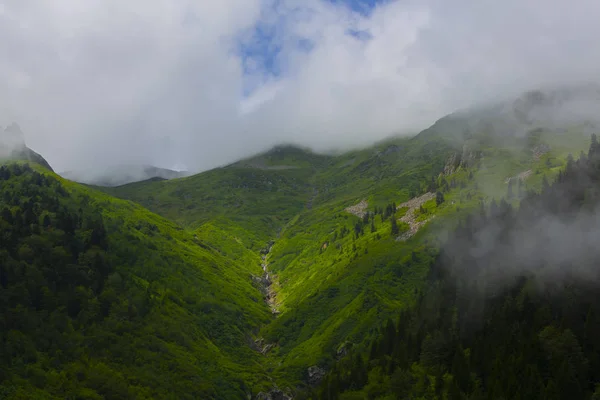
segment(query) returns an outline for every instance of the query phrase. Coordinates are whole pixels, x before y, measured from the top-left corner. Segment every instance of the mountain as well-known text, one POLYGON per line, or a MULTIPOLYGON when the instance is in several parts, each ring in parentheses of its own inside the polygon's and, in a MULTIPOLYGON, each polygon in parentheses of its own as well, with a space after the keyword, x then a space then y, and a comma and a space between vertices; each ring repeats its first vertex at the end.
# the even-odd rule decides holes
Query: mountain
POLYGON ((571 118, 573 104, 593 104, 593 90, 575 88, 527 93, 514 100, 447 115, 414 137, 393 137, 369 147, 338 154, 320 154, 298 146, 282 145, 223 167, 175 180, 147 180, 114 187, 87 187, 61 178, 42 168, 13 164, 0 168, 0 221, 6 240, 0 241, 2 312, 0 394, 9 398, 291 398, 516 398, 522 393, 524 398, 591 398, 600 377, 596 371, 600 323, 593 255, 596 219, 599 146, 591 134, 595 128, 593 115, 571 118))
MULTIPOLYGON (((329 370, 339 351, 346 352, 344 343, 360 344, 378 322, 397 315, 398 310, 412 305, 425 284, 428 271, 436 257, 435 232, 439 229, 480 204, 506 195, 511 179, 517 191, 540 190, 544 177, 551 179, 563 168, 569 153, 577 154, 588 147, 589 137, 585 124, 571 124, 565 130, 517 120, 512 111, 503 121, 494 106, 483 111, 472 110, 447 116, 413 138, 392 138, 370 148, 337 155, 321 155, 293 146, 282 146, 231 165, 173 182, 144 182, 105 190, 116 196, 132 200, 191 229, 210 224, 227 231, 235 231, 237 240, 254 251, 270 248, 267 258, 270 283, 269 303, 278 314, 277 318, 261 330, 260 337, 273 346, 269 353, 282 364, 273 373, 293 385, 306 384, 309 366, 329 370), (445 201, 437 204, 435 191, 440 191, 445 201), (393 216, 399 219, 396 228, 392 224, 393 216)), ((501 109, 510 109, 508 101, 501 109)))
POLYGON ((52 169, 46 160, 40 155, 26 146, 24 136, 18 124, 13 123, 2 130, 0 126, 0 160, 22 160, 34 162, 52 171, 52 169))
POLYGON ((154 179, 173 179, 183 177, 190 174, 186 171, 178 171, 147 165, 120 165, 98 170, 87 170, 67 171, 60 173, 61 176, 70 180, 91 185, 112 187, 145 180, 154 179))

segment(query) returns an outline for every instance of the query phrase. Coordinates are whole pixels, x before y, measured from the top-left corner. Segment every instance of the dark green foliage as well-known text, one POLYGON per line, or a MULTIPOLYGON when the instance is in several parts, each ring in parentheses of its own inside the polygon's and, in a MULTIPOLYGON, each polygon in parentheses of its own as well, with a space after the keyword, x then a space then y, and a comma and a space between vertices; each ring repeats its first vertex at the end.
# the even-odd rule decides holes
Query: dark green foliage
MULTIPOLYGON (((528 187, 538 189, 544 174, 553 180, 567 149, 575 155, 581 149, 552 144, 553 156, 533 161, 529 150, 522 159, 502 149, 485 148, 485 168, 481 168, 481 150, 468 144, 471 160, 462 160, 451 174, 444 167, 451 153, 466 153, 463 144, 446 140, 446 129, 432 129, 413 138, 394 138, 370 148, 339 155, 320 155, 286 145, 252 158, 184 179, 143 182, 104 190, 137 202, 177 223, 171 223, 129 201, 122 201, 50 176, 34 175, 32 184, 1 192, 0 216, 20 230, 28 229, 26 247, 16 242, 18 262, 37 264, 35 249, 40 236, 58 250, 52 265, 77 276, 78 267, 99 272, 72 289, 65 302, 59 302, 52 286, 40 288, 32 306, 54 311, 51 320, 46 319, 33 330, 26 324, 10 333, 11 351, 22 360, 1 371, 0 398, 244 398, 277 386, 295 389, 307 386, 307 367, 317 365, 331 372, 326 379, 326 397, 336 398, 343 389, 345 398, 459 398, 503 395, 506 382, 500 380, 491 390, 475 357, 492 351, 478 349, 464 333, 477 332, 481 310, 465 300, 465 287, 453 288, 446 268, 432 268, 429 281, 426 276, 439 252, 432 231, 425 225, 451 223, 466 210, 477 209, 477 215, 462 222, 459 238, 479 230, 479 218, 515 219, 515 212, 507 201, 496 202, 491 213, 477 207, 485 196, 506 196, 505 178, 531 168, 537 170, 528 187), (393 240, 412 227, 403 221, 408 208, 396 206, 430 189, 443 195, 444 203, 428 200, 413 215, 422 230, 407 240, 393 240), (35 332, 47 328, 52 333, 58 326, 68 340, 54 341, 57 352, 44 351, 35 332), (264 300, 261 262, 267 263, 278 316, 273 316, 264 300), (42 208, 27 192, 46 185, 45 178, 53 186, 42 208), (361 218, 343 210, 365 199, 369 211, 361 218), (58 230, 80 240, 65 246, 48 233, 58 230), (258 336, 270 350, 264 355, 255 350, 258 336), (62 261, 78 253, 77 260, 62 261), (398 320, 395 315, 408 308, 398 320), (488 191, 493 185, 500 193, 488 191)), ((544 315, 540 328, 529 336, 537 338, 536 355, 549 350, 564 382, 573 381, 573 374, 599 369, 594 342, 581 339, 580 330, 544 315), (589 363, 585 369, 579 357, 561 357, 566 351, 578 353, 578 344, 589 363), (548 325, 557 328, 540 334, 548 325)), ((523 396, 535 390, 550 398, 577 387, 547 378, 548 371, 520 368, 519 375, 536 382, 523 396)), ((595 336, 598 310, 586 308, 586 336, 595 336)), ((459 253, 454 261, 440 256, 435 265, 471 265, 459 253)), ((0 176, 17 183, 11 171, 0 169, 0 176)), ((584 203, 593 205, 594 191, 585 194, 584 203)), ((0 270, 0 285, 8 285, 8 275, 0 270)), ((519 363, 501 358, 492 370, 499 371, 503 362, 519 363)), ((15 290, 24 299, 25 283, 15 290)), ((572 161, 566 170, 577 170, 579 163, 572 161)), ((26 312, 30 320, 47 317, 26 312)))
MULTIPOLYGON (((0 357, 0 398, 96 399, 105 398, 134 399, 167 398, 242 398, 258 389, 251 387, 266 379, 257 367, 259 355, 247 345, 247 333, 269 319, 269 312, 258 291, 247 277, 251 273, 260 274, 259 257, 238 251, 238 265, 209 246, 202 247, 187 232, 141 208, 73 184, 69 186, 50 174, 37 172, 27 165, 10 164, 0 167, 0 357)), ((213 245, 220 245, 218 231, 212 230, 213 245)))
POLYGON ((397 223, 396 218, 391 218, 391 235, 393 236, 397 236, 399 233, 399 228, 397 223))
POLYGON ((573 267, 555 265, 553 259, 543 258, 541 251, 545 245, 543 236, 529 238, 532 254, 539 254, 537 266, 517 252, 510 239, 545 218, 560 218, 567 224, 574 224, 600 201, 590 190, 600 184, 600 150, 594 140, 587 157, 568 161, 564 171, 553 185, 545 185, 542 194, 529 193, 517 211, 503 199, 499 204, 492 202, 489 211, 479 210, 469 215, 449 238, 430 270, 428 290, 418 297, 417 306, 401 313, 395 325, 388 319, 359 354, 344 358, 335 364, 314 398, 349 398, 349 391, 362 394, 356 398, 406 398, 457 399, 583 399, 598 397, 600 334, 600 275, 595 258, 574 247, 572 257, 579 271, 587 271, 583 280, 575 271, 558 274, 556 268, 573 267), (497 243, 484 254, 473 254, 482 235, 491 229, 498 231, 497 243), (366 373, 368 380, 355 385, 349 377, 366 373), (356 357, 368 360, 367 369, 352 360, 356 357), (549 275, 544 270, 556 271, 549 275))
MULTIPOLYGON (((27 165, 12 164, 0 167, 0 189, 4 195, 0 205, 2 209, 0 224, 2 235, 0 254, 0 321, 2 328, 0 335, 0 375, 6 379, 12 376, 27 376, 29 368, 51 360, 55 368, 79 357, 82 336, 75 331, 84 326, 100 323, 106 317, 97 306, 101 303, 106 280, 115 268, 106 253, 108 249, 107 236, 101 215, 90 212, 82 213, 65 191, 58 190, 59 182, 33 170, 27 165)), ((47 378, 41 369, 38 373, 42 382, 47 378)))
POLYGON ((438 206, 442 204, 445 200, 444 196, 442 192, 438 191, 437 193, 436 191, 436 205, 438 206))

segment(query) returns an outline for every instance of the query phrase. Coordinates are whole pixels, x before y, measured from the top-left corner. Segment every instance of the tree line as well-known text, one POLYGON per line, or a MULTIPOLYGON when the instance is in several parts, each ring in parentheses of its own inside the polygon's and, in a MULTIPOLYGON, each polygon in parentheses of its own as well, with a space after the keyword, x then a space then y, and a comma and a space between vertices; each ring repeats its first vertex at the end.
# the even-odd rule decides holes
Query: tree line
MULTIPOLYGON (((597 137, 593 134, 589 151, 581 154, 577 160, 570 156, 564 168, 553 183, 544 180, 541 192, 522 191, 518 210, 504 199, 478 208, 461 221, 442 248, 431 268, 426 286, 418 295, 414 306, 402 311, 395 320, 387 320, 363 346, 357 345, 333 366, 320 386, 302 394, 306 398, 336 399, 351 398, 390 399, 599 399, 600 394, 600 269, 597 265, 598 251, 593 250, 596 209, 600 204, 600 149, 597 137), (568 241, 571 235, 582 239, 568 241)), ((514 196, 513 185, 506 192, 511 201, 514 196)))

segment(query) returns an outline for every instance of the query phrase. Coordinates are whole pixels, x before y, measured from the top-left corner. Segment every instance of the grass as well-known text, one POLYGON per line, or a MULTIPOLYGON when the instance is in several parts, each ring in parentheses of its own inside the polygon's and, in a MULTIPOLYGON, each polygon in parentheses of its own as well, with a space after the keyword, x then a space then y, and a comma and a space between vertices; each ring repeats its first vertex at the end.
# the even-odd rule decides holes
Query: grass
MULTIPOLYGON (((117 342, 107 349, 107 360, 131 342, 130 362, 111 364, 111 368, 126 373, 137 382, 145 382, 159 371, 167 371, 148 386, 149 394, 198 393, 236 398, 272 387, 271 378, 281 387, 303 385, 310 365, 331 366, 342 343, 361 345, 381 323, 412 303, 421 290, 436 254, 439 237, 463 214, 481 203, 507 195, 507 178, 532 169, 532 174, 525 182, 527 189, 538 190, 544 176, 551 180, 570 154, 586 148, 589 140, 576 127, 565 136, 543 130, 529 136, 498 139, 484 132, 466 140, 471 151, 483 154, 479 165, 462 166, 448 176, 439 175, 452 153, 462 153, 462 125, 455 120, 444 120, 414 138, 394 138, 372 147, 339 155, 319 155, 287 145, 232 165, 185 178, 162 181, 146 181, 114 188, 88 188, 61 179, 62 184, 75 196, 91 198, 89 206, 101 212, 109 230, 114 260, 132 292, 152 291, 157 306, 129 338, 108 337, 117 342), (376 214, 373 225, 364 223, 360 236, 353 231, 362 220, 343 209, 366 198, 371 212, 392 203, 399 204, 427 191, 432 177, 438 186, 449 185, 444 191, 445 201, 438 205, 434 199, 423 204, 424 214, 417 209, 417 220, 430 222, 408 241, 399 241, 391 233, 391 221, 376 214), (262 275, 260 256, 269 243, 274 243, 268 258, 279 315, 273 318, 252 278, 262 275), (248 343, 257 336, 276 346, 265 356, 251 349, 248 343), (532 158, 531 146, 547 143, 552 150, 538 159, 532 158)), ((401 208, 392 218, 401 218, 409 209, 401 208)), ((403 233, 409 226, 398 224, 403 233)))

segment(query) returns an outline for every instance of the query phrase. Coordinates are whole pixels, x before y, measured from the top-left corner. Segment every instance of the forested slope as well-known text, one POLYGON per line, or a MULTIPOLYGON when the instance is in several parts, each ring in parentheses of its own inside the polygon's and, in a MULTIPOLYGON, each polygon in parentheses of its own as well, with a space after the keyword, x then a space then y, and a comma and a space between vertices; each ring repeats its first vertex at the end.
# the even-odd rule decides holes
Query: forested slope
POLYGON ((188 178, 162 182, 144 182, 105 190, 115 195, 137 201, 154 211, 185 224, 195 234, 205 237, 214 226, 230 235, 223 245, 236 242, 258 254, 270 246, 266 260, 270 279, 269 301, 279 313, 259 330, 258 335, 267 350, 265 363, 275 381, 290 394, 314 384, 308 370, 328 371, 350 347, 359 347, 374 334, 381 321, 395 317, 400 310, 414 307, 420 294, 428 285, 427 276, 439 250, 438 236, 460 217, 510 190, 514 192, 513 204, 529 190, 540 191, 544 178, 553 179, 564 166, 569 152, 579 153, 589 141, 577 126, 568 132, 535 128, 522 135, 504 136, 492 129, 470 132, 471 119, 459 116, 445 119, 413 138, 390 139, 371 148, 333 156, 321 156, 293 147, 281 147, 265 154, 188 178), (424 201, 414 208, 402 205, 418 202, 422 195, 424 201))
POLYGON ((72 398, 89 399, 112 398, 240 398, 259 390, 268 379, 259 364, 259 354, 248 346, 250 332, 271 318, 260 292, 251 282, 250 274, 261 274, 259 257, 242 247, 237 250, 230 244, 228 252, 236 251, 235 258, 223 255, 218 242, 210 244, 136 205, 116 199, 60 179, 42 169, 34 170, 28 164, 12 164, 0 167, 0 229, 2 236, 0 249, 0 398, 72 398))
POLYGON ((450 236, 430 270, 427 289, 420 294, 416 305, 385 323, 370 344, 353 351, 335 365, 319 389, 306 397, 327 399, 398 398, 451 399, 576 399, 599 397, 600 305, 597 300, 600 293, 600 272, 597 261, 600 254, 597 245, 600 229, 597 213, 600 202, 600 147, 594 135, 589 151, 575 162, 571 157, 552 185, 543 181, 541 193, 527 192, 517 209, 505 200, 480 208, 467 216, 450 236))
POLYGON ((538 386, 547 397, 568 389, 584 396, 592 394, 597 378, 586 365, 595 363, 585 352, 595 349, 575 325, 564 325, 565 316, 581 315, 595 288, 578 286, 589 262, 563 256, 588 253, 595 243, 587 232, 594 230, 596 145, 577 163, 569 157, 590 145, 587 124, 556 128, 524 124, 495 112, 450 115, 413 138, 392 138, 365 149, 327 156, 292 146, 280 146, 248 159, 186 178, 163 181, 153 180, 100 190, 69 182, 42 168, 13 163, 2 168, 0 211, 3 238, 0 300, 3 306, 1 394, 10 398, 267 398, 271 397, 376 398, 412 397, 431 398, 512 398, 529 389, 512 381, 525 372, 542 377, 538 386), (553 378, 541 351, 522 356, 507 349, 520 343, 538 346, 564 341, 569 351, 577 348, 565 329, 570 329, 584 354, 573 374, 553 378), (558 232, 574 220, 563 241, 529 234, 533 226, 543 233, 558 232), (515 375, 497 371, 504 362, 514 366, 515 375), (573 282, 567 292, 555 288, 554 282, 573 282), (529 322, 521 321, 523 304, 527 304, 529 322), (519 340, 508 343, 508 326, 519 340), (496 364, 490 365, 487 354, 493 354, 496 364))

